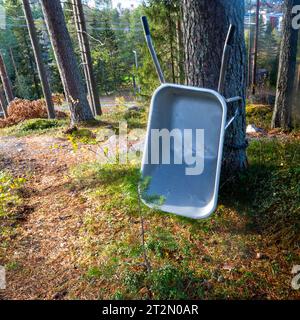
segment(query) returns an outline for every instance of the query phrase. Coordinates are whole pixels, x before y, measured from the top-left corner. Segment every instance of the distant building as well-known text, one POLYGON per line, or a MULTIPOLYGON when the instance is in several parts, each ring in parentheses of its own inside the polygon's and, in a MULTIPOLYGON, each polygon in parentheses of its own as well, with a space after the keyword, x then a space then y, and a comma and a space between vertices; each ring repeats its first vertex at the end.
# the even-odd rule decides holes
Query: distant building
POLYGON ((283 13, 281 12, 269 12, 266 10, 264 10, 261 12, 261 16, 263 20, 264 25, 271 23, 273 29, 278 29, 276 30, 281 31, 283 18, 283 13))
MULTIPOLYGON (((277 29, 279 31, 283 30, 282 29, 283 13, 282 7, 283 1, 281 0, 274 1, 261 1, 260 14, 260 16, 264 25, 267 26, 270 22, 273 28, 273 29, 277 29)), ((256 0, 251 1, 247 3, 246 1, 247 6, 247 10, 245 18, 245 21, 246 25, 249 25, 251 20, 251 24, 255 24, 256 6, 256 0)))

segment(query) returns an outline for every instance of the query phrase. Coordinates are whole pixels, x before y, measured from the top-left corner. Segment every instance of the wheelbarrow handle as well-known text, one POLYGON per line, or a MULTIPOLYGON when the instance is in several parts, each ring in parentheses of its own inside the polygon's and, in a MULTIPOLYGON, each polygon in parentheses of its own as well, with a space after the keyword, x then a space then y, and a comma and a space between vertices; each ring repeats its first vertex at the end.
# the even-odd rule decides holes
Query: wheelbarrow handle
POLYGON ((144 31, 146 36, 151 36, 150 31, 149 24, 146 16, 142 16, 141 19, 143 25, 144 31))
POLYGON ((234 25, 230 24, 230 25, 227 36, 226 44, 230 46, 232 46, 234 43, 234 37, 236 29, 236 27, 234 25))
POLYGON ((228 64, 230 56, 230 50, 234 43, 235 27, 234 25, 230 24, 227 35, 224 47, 221 66, 220 72, 218 89, 219 93, 223 94, 225 82, 226 71, 228 67, 228 64))
POLYGON ((147 18, 146 16, 142 16, 141 19, 145 34, 146 41, 152 58, 158 75, 159 79, 161 83, 165 83, 165 79, 163 73, 158 59, 152 42, 150 30, 147 18))

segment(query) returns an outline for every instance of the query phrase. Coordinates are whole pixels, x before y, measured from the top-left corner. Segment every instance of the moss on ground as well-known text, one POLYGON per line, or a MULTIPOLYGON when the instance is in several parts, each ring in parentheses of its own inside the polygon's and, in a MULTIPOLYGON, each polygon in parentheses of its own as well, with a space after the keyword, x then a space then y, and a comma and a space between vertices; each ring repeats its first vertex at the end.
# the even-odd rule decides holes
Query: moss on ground
POLYGON ((299 217, 300 146, 299 141, 293 139, 288 141, 264 140, 251 142, 248 151, 250 165, 248 171, 229 183, 221 186, 219 208, 209 220, 196 221, 165 214, 142 206, 142 211, 145 221, 145 247, 152 269, 151 274, 147 270, 143 257, 144 249, 141 244, 140 231, 140 220, 137 191, 137 186, 139 179, 139 168, 134 166, 102 165, 95 163, 86 163, 74 168, 71 174, 73 181, 69 188, 81 191, 90 207, 84 218, 79 244, 82 249, 78 256, 79 263, 86 272, 81 285, 95 291, 98 298, 129 299, 248 299, 284 299, 297 297, 297 292, 290 287, 292 266, 300 263, 299 249, 300 241, 299 217))
POLYGON ((46 134, 52 134, 54 135, 58 133, 59 128, 61 133, 61 131, 68 126, 68 120, 64 119, 55 120, 41 119, 29 119, 31 120, 26 120, 16 125, 6 128, 0 129, 0 136, 15 136, 17 137, 28 136, 46 134))
POLYGON ((271 126, 272 114, 273 111, 271 106, 265 105, 258 105, 250 104, 252 105, 247 105, 246 110, 246 116, 247 124, 253 124, 257 127, 261 128, 265 130, 269 130, 271 126))

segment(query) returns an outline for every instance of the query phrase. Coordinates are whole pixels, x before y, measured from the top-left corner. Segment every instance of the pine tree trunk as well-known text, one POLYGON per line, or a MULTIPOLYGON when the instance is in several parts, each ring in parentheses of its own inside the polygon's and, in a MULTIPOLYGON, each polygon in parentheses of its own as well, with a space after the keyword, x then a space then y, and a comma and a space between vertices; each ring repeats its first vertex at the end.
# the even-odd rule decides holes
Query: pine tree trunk
POLYGON ((71 120, 73 124, 94 119, 92 112, 89 105, 81 79, 78 65, 72 45, 71 39, 67 29, 62 8, 59 0, 41 0, 42 6, 48 31, 49 31, 51 42, 53 47, 64 89, 68 103, 69 103, 71 115, 71 120))
POLYGON ((260 24, 259 26, 260 18, 260 9, 261 5, 260 0, 256 0, 256 11, 255 16, 256 14, 255 23, 255 31, 254 44, 253 53, 252 80, 252 85, 251 92, 253 96, 256 94, 257 82, 257 70, 258 50, 259 30, 260 24))
POLYGON ((296 70, 297 49, 298 39, 298 30, 292 29, 292 21, 294 16, 292 12, 293 6, 300 4, 300 0, 285 0, 284 7, 284 14, 283 31, 280 54, 277 86, 275 106, 272 121, 272 128, 280 127, 287 130, 292 129, 292 120, 291 115, 292 111, 293 93, 296 70))
POLYGON ((29 58, 30 69, 32 70, 33 80, 34 85, 36 94, 38 98, 42 95, 41 94, 39 84, 37 77, 37 75, 35 71, 35 67, 32 55, 31 48, 31 47, 26 38, 26 32, 24 28, 23 31, 24 29, 23 35, 24 33, 24 41, 27 52, 27 54, 29 58))
POLYGON ((172 83, 176 83, 175 68, 174 53, 173 34, 173 28, 171 12, 170 5, 168 5, 167 8, 167 13, 168 27, 170 50, 171 65, 172 79, 172 83))
POLYGON ((74 17, 75 19, 78 36, 82 59, 87 85, 88 90, 94 115, 100 115, 102 114, 99 95, 96 82, 93 71, 93 66, 91 54, 90 46, 88 38, 85 18, 82 4, 82 0, 72 0, 74 17))
POLYGON ((8 102, 9 103, 14 100, 14 97, 11 84, 4 61, 2 54, 0 52, 0 75, 3 86, 4 91, 8 102))
POLYGON ((6 100, 4 91, 2 87, 0 87, 0 108, 2 111, 5 119, 6 118, 8 117, 7 108, 7 102, 6 100))
POLYGON ((179 12, 177 14, 176 24, 177 44, 177 73, 178 83, 183 83, 185 78, 184 69, 184 58, 183 45, 182 22, 182 12, 180 9, 179 12))
POLYGON ((227 98, 235 96, 239 96, 243 97, 243 103, 228 104, 228 118, 232 117, 237 107, 241 110, 239 116, 227 130, 225 137, 223 168, 222 172, 224 176, 228 176, 246 168, 247 164, 246 147, 247 147, 245 130, 246 126, 245 113, 246 73, 246 52, 244 34, 244 5, 243 1, 237 0, 216 0, 212 1, 200 0, 183 0, 183 33, 185 52, 185 61, 186 81, 188 85, 200 87, 204 87, 217 90, 222 57, 223 48, 230 22, 236 26, 235 44, 231 52, 231 56, 226 76, 226 82, 224 96, 227 98))
POLYGON ((23 8, 30 37, 35 58, 36 62, 37 68, 41 82, 43 93, 45 100, 49 119, 55 119, 55 113, 50 86, 48 81, 45 68, 42 59, 41 51, 36 31, 32 14, 29 1, 27 0, 23 0, 23 8))
POLYGON ((20 81, 19 74, 15 60, 13 53, 13 52, 12 48, 9 48, 10 54, 11 59, 15 74, 16 78, 17 84, 20 85, 20 81))

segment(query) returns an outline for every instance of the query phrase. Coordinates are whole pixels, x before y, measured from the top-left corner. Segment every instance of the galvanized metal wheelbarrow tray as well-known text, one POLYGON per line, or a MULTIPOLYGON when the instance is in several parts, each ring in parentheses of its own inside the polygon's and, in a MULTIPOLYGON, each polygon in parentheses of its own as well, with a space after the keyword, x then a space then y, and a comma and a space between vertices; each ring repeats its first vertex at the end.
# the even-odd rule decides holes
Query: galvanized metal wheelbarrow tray
POLYGON ((234 117, 227 122, 227 104, 241 100, 241 97, 225 99, 222 94, 227 65, 234 34, 234 26, 230 26, 224 48, 218 92, 210 89, 165 83, 164 77, 152 43, 147 17, 142 17, 142 21, 148 46, 160 80, 161 86, 154 92, 151 103, 147 132, 141 169, 143 181, 139 189, 142 200, 147 206, 178 215, 195 219, 201 219, 209 217, 215 210, 217 205, 224 139, 225 132, 238 114, 238 108, 234 117), (194 158, 195 164, 191 163, 194 158))

